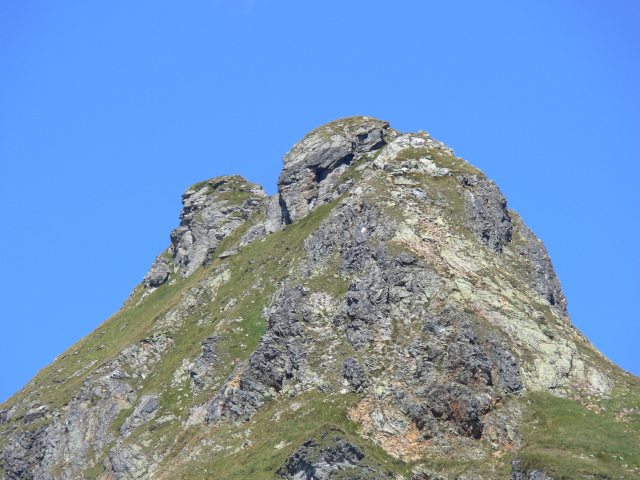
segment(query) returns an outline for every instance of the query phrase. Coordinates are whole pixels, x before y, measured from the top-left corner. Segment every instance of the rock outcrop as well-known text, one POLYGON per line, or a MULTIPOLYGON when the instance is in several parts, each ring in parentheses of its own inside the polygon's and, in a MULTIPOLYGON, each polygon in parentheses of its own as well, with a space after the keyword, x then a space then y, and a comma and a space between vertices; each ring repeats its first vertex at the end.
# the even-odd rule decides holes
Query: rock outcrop
POLYGON ((627 439, 640 434, 635 418, 640 395, 638 379, 612 365, 570 322, 567 303, 545 247, 508 204, 496 184, 426 132, 402 134, 385 122, 363 116, 334 121, 311 132, 286 154, 276 194, 268 197, 262 188, 238 176, 220 176, 192 186, 184 193, 180 225, 170 235, 170 242, 119 312, 61 355, 0 408, 0 473, 4 479, 140 479, 199 478, 222 479, 468 479, 632 478, 640 469, 639 454, 627 439))
MULTIPOLYGON (((189 188, 182 196, 183 209, 180 216, 181 220, 180 226, 171 232, 171 245, 164 255, 159 255, 142 282, 145 286, 156 287, 166 281, 172 271, 178 272, 183 277, 187 277, 210 260, 212 253, 216 251, 221 241, 236 230, 254 213, 264 206, 267 194, 261 186, 249 183, 242 176, 225 176, 198 183, 189 188)), ((254 234, 254 239, 260 237, 254 234)), ((262 232, 263 237, 267 232, 262 232)))
POLYGON ((394 475, 380 464, 368 458, 362 448, 349 441, 339 428, 333 427, 319 435, 317 439, 308 439, 288 458, 278 472, 281 478, 293 480, 299 479, 320 480, 346 479, 353 480, 382 480, 393 479, 394 475))
POLYGON ((295 145, 283 158, 284 166, 278 181, 278 188, 285 218, 291 222, 297 221, 322 204, 330 202, 346 191, 350 184, 338 185, 340 177, 352 163, 358 161, 366 154, 382 148, 393 133, 389 128, 389 123, 365 117, 354 121, 337 121, 316 129, 295 145))
POLYGON ((507 201, 493 181, 485 179, 480 180, 476 175, 464 175, 462 181, 468 188, 464 190, 464 198, 470 227, 479 240, 497 253, 501 253, 504 246, 508 244, 511 238, 511 232, 512 228, 510 216, 507 207, 507 201))

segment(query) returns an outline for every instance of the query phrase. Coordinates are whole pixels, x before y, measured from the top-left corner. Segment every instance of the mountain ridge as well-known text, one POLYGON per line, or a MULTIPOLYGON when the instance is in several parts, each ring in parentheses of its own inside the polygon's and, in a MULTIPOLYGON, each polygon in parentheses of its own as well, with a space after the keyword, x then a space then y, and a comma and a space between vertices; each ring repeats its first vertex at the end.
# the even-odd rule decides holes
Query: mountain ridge
MULTIPOLYGON (((351 117, 326 124, 309 133, 284 156, 276 196, 238 176, 224 176, 197 183, 184 192, 180 225, 170 234, 171 242, 118 313, 72 347, 0 408, 0 436, 4 478, 209 478, 266 478, 267 473, 284 478, 437 478, 525 478, 544 478, 569 472, 604 475, 609 470, 635 474, 614 459, 592 467, 589 459, 565 459, 568 449, 531 446, 536 427, 524 421, 532 404, 577 405, 596 423, 594 405, 637 398, 637 380, 609 362, 571 323, 560 284, 544 245, 511 209, 496 184, 426 132, 404 134, 371 117, 351 117), (228 451, 233 463, 246 456, 240 467, 224 467, 228 451)), ((633 408, 619 418, 635 418, 633 408)))

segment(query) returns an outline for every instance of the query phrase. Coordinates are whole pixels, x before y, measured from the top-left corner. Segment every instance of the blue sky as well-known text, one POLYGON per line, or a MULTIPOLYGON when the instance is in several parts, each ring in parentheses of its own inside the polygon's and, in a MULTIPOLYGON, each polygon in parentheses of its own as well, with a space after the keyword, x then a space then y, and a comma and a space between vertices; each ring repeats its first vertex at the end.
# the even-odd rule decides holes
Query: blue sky
POLYGON ((335 118, 359 114, 385 119, 401 131, 427 130, 497 182, 513 207, 547 246, 567 296, 573 321, 607 356, 631 372, 640 375, 638 288, 639 255, 638 204, 640 101, 640 5, 636 2, 484 2, 274 1, 242 0, 231 2, 80 2, 0 2, 0 208, 3 267, 0 290, 0 401, 6 399, 59 354, 117 310, 169 241, 169 231, 179 224, 180 195, 192 183, 223 174, 241 174, 274 193, 282 155, 308 131, 335 118))

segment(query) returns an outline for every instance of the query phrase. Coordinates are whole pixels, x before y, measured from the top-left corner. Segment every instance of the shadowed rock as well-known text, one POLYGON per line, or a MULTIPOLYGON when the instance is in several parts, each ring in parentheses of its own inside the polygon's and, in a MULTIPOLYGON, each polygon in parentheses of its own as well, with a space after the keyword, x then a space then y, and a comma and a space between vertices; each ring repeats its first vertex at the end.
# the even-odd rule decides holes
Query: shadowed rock
POLYGON ((340 429, 333 427, 315 438, 308 439, 291 455, 287 458, 284 464, 278 471, 280 477, 292 480, 330 480, 339 478, 346 480, 383 480, 392 479, 393 475, 380 464, 367 457, 363 449, 348 440, 340 429))
POLYGON ((362 154, 381 148, 386 144, 385 136, 389 128, 389 123, 367 117, 352 117, 341 121, 333 122, 316 129, 295 145, 283 158, 284 166, 278 181, 278 190, 289 221, 294 222, 305 216, 320 205, 331 201, 342 193, 342 189, 336 187, 339 176, 344 173, 351 163, 362 154))

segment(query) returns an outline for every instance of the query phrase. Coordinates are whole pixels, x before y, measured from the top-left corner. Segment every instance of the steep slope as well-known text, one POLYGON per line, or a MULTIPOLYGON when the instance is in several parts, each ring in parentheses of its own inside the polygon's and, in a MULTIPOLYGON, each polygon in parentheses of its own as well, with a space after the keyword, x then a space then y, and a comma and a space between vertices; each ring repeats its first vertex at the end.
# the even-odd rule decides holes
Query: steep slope
POLYGON ((171 241, 119 312, 57 358, 0 408, 1 471, 4 479, 126 479, 137 478, 278 479, 583 478, 640 478, 640 380, 609 362, 570 322, 565 298, 544 245, 511 209, 495 183, 424 132, 403 134, 370 117, 353 117, 329 123, 308 134, 285 155, 276 195, 268 197, 262 188, 238 176, 219 177, 191 186, 184 194, 180 226, 171 233, 171 241))

